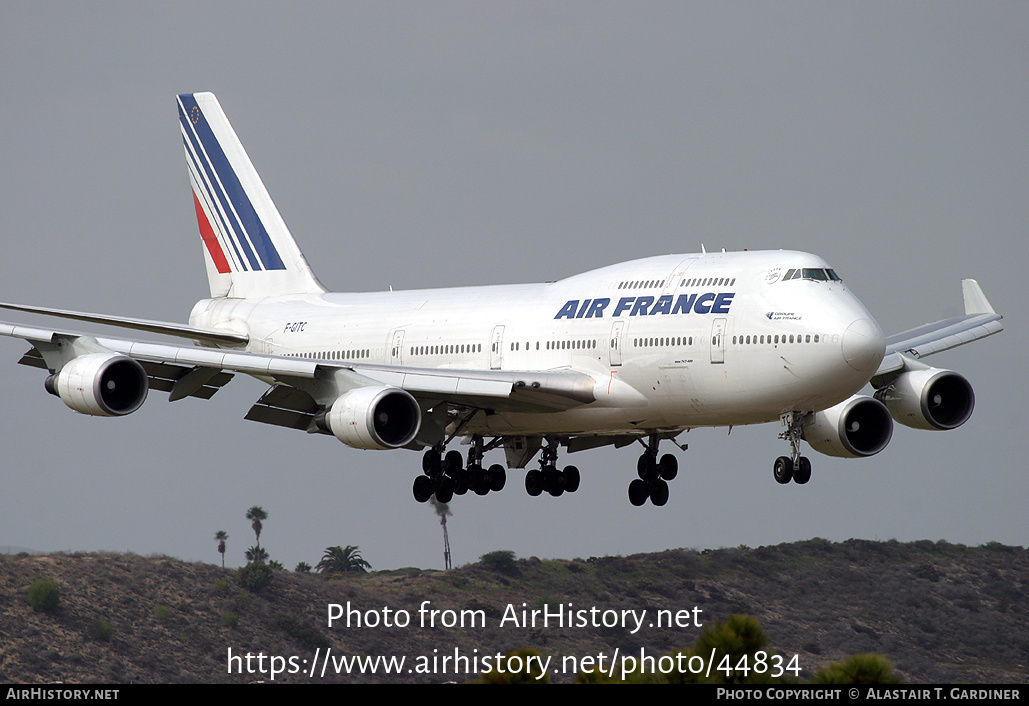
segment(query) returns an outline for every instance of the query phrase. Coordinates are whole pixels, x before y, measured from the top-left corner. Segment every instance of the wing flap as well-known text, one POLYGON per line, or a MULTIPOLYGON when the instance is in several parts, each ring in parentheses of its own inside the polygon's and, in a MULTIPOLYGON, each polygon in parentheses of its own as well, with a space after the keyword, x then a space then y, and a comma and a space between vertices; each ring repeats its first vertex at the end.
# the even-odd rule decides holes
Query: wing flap
POLYGON ((252 421, 301 430, 313 429, 313 420, 320 408, 317 402, 307 393, 288 385, 276 384, 269 388, 250 409, 244 418, 252 421))

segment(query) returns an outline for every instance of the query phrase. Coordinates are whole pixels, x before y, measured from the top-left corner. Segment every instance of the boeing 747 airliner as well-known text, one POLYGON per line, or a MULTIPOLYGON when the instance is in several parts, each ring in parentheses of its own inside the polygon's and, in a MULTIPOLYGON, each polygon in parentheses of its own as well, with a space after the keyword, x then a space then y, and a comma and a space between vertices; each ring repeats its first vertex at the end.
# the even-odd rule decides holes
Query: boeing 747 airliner
POLYGON ((1000 332, 1000 319, 974 280, 963 280, 965 314, 886 338, 873 318, 830 265, 815 255, 795 251, 731 252, 667 255, 620 263, 550 283, 371 293, 329 293, 318 283, 213 94, 178 95, 179 121, 211 294, 194 305, 187 325, 10 304, 1 307, 188 339, 192 345, 149 342, 3 323, 0 334, 22 338, 32 345, 19 362, 48 370, 45 388, 78 413, 119 417, 139 410, 151 388, 169 393, 170 399, 209 398, 239 372, 270 384, 246 415, 249 420, 334 436, 349 447, 378 450, 404 448, 422 451, 422 472, 413 483, 415 499, 448 502, 454 494, 498 492, 506 483, 507 469, 525 469, 537 456, 539 465, 524 474, 528 494, 575 492, 581 481, 576 466, 558 467, 558 452, 641 443, 644 449, 627 492, 632 504, 665 504, 679 465, 675 454, 659 454, 659 444, 691 428, 779 422, 790 451, 773 462, 778 483, 808 483, 812 464, 802 453, 802 440, 824 455, 860 458, 881 452, 891 439, 894 420, 917 429, 952 430, 972 414, 974 394, 965 377, 921 362, 928 355, 1000 332), (507 465, 483 465, 486 452, 503 447, 507 465), (447 449, 457 438, 467 442, 467 454, 447 449), (871 382, 874 394, 859 394, 871 382))

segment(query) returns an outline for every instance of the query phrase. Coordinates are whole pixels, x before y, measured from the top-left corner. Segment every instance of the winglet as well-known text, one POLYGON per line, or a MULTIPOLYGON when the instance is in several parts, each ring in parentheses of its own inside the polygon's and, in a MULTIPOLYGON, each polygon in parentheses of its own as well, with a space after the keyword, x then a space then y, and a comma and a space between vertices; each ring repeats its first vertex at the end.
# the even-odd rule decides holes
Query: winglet
POLYGON ((976 279, 963 279, 962 284, 965 312, 966 315, 982 314, 997 314, 987 299, 976 279))

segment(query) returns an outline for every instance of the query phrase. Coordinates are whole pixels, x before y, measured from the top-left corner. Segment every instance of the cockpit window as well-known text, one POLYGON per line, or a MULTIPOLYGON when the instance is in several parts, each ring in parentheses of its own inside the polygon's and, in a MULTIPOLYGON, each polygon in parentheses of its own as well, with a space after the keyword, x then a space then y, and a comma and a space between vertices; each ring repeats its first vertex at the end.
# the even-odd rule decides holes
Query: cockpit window
POLYGON ((841 278, 832 269, 814 268, 804 268, 800 269, 789 269, 784 276, 782 281, 797 279, 803 279, 815 281, 825 281, 842 282, 841 278))

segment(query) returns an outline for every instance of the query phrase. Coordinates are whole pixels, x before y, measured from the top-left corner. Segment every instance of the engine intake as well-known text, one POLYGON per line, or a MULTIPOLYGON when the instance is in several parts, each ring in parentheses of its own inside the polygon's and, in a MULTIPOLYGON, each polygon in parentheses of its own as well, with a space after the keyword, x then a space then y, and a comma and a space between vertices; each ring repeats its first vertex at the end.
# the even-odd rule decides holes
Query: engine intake
POLYGON ((351 390, 338 397, 326 412, 322 421, 327 430, 348 446, 363 449, 385 450, 405 446, 413 441, 421 425, 421 410, 413 395, 399 388, 384 386, 368 386, 351 390))
POLYGON ((865 457, 873 455, 884 449, 892 438, 893 422, 889 411, 883 403, 871 397, 856 395, 833 407, 813 414, 804 424, 803 437, 815 450, 827 455, 841 457, 865 457))
POLYGON ((136 360, 119 354, 98 352, 79 356, 70 361, 57 373, 47 378, 45 385, 47 391, 60 397, 68 407, 80 413, 97 416, 123 416, 136 411, 145 401, 149 389, 147 373, 136 360))
POLYGON ((956 428, 968 420, 974 408, 974 393, 970 384, 964 377, 951 371, 933 368, 902 373, 892 382, 876 391, 875 397, 884 403, 897 422, 913 428, 931 430, 948 430, 956 428))

